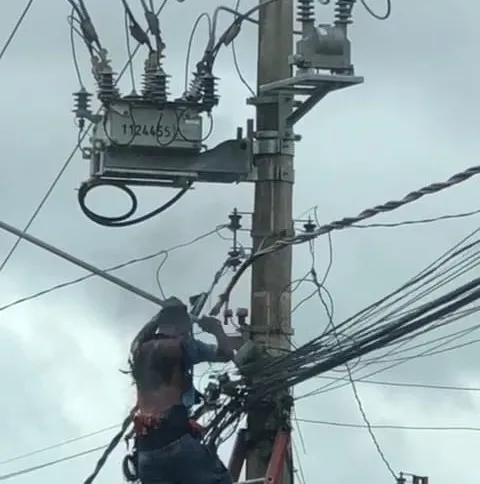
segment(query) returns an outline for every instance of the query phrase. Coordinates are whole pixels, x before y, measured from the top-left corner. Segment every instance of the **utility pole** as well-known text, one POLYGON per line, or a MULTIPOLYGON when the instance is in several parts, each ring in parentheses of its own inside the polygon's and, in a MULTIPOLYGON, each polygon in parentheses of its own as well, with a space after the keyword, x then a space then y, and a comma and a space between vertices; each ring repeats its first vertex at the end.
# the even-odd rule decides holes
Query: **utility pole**
MULTIPOLYGON (((293 231, 292 209, 293 195, 293 143, 284 142, 290 135, 283 131, 281 119, 291 114, 293 96, 285 97, 261 93, 259 86, 292 77, 289 58, 293 50, 293 0, 276 0, 265 5, 259 11, 259 31, 257 85, 260 93, 251 103, 257 105, 256 135, 259 142, 254 161, 257 171, 252 228, 253 250, 270 245, 277 239, 292 235, 293 231)), ((292 274, 292 247, 287 248, 258 260, 252 266, 251 325, 251 339, 260 346, 275 348, 290 349, 291 319, 291 300, 289 288, 292 274)), ((277 411, 270 409, 255 408, 249 416, 248 435, 254 446, 247 455, 247 480, 265 477, 272 450, 275 433, 279 424, 277 411)), ((285 466, 282 484, 292 484, 294 475, 290 466, 285 466)), ((291 460, 291 448, 287 449, 286 464, 291 460)), ((277 407, 281 406, 280 399, 276 403, 277 407)))

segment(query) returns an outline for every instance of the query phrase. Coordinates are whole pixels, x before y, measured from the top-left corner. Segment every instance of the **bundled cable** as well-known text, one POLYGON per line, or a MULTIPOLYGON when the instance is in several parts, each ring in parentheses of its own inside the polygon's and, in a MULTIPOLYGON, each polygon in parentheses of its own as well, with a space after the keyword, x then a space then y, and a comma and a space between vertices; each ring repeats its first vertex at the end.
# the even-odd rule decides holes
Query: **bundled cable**
MULTIPOLYGON (((312 378, 355 361, 363 367, 380 362, 385 362, 385 355, 396 355, 408 350, 404 347, 430 332, 446 327, 454 322, 464 319, 480 310, 480 277, 476 277, 480 263, 480 228, 470 234, 394 291, 337 325, 329 323, 320 335, 297 349, 282 356, 272 357, 265 354, 263 359, 255 361, 242 370, 242 375, 250 373, 256 375, 251 383, 244 375, 236 380, 237 393, 226 406, 222 418, 214 423, 221 427, 211 431, 217 436, 241 419, 246 411, 273 393, 290 388, 312 378), (382 356, 374 356, 365 362, 364 356, 383 352, 382 356)), ((415 346, 422 347, 435 343, 435 347, 439 347, 479 329, 480 325, 475 325, 415 346)))

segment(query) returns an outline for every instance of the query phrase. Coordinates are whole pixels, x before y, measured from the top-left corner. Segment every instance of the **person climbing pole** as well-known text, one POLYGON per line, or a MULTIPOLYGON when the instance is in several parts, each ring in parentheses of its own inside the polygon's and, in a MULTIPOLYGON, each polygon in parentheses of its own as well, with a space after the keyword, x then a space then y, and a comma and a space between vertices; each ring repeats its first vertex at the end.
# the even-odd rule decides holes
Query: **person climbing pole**
POLYGON ((137 410, 133 419, 135 436, 137 477, 144 484, 164 483, 181 484, 231 484, 232 480, 228 471, 216 453, 202 445, 198 426, 190 419, 190 411, 195 402, 195 392, 192 374, 193 365, 203 362, 226 362, 232 360, 234 352, 220 322, 213 317, 204 317, 197 321, 201 329, 215 336, 217 344, 213 345, 202 342, 193 337, 192 322, 186 306, 175 298, 171 298, 160 312, 142 329, 134 340, 131 347, 130 369, 137 391, 137 410))

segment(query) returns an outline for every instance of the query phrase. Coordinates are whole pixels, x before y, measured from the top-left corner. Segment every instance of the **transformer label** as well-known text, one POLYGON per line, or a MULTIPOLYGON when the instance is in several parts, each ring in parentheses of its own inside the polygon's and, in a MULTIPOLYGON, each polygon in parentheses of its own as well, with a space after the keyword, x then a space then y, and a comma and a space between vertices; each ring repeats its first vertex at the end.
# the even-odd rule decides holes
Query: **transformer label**
POLYGON ((124 135, 129 136, 150 136, 167 139, 171 138, 174 133, 174 127, 170 126, 158 125, 149 125, 131 124, 123 123, 122 126, 122 131, 124 135))

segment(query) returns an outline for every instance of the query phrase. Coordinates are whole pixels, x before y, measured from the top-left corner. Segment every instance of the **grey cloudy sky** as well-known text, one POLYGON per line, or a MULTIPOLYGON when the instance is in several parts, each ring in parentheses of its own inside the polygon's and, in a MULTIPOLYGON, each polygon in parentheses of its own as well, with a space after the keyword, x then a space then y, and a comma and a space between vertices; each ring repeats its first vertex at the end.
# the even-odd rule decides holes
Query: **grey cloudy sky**
MULTIPOLYGON (((477 164, 480 142, 476 133, 478 108, 476 50, 480 37, 474 22, 480 8, 475 1, 420 2, 407 0, 395 2, 392 17, 386 22, 375 21, 358 5, 351 34, 356 72, 366 77, 365 85, 331 95, 297 127, 304 140, 297 146, 295 213, 300 213, 317 204, 322 223, 351 214, 477 164)), ((130 383, 117 370, 125 365, 128 341, 155 309, 153 305, 96 278, 0 312, 0 365, 2 378, 0 460, 73 438, 119 422, 132 403, 130 383)), ((77 140, 70 94, 78 89, 70 51, 67 2, 46 0, 36 3, 0 65, 2 171, 0 179, 0 219, 23 227, 77 140)), ((30 232, 103 268, 189 240, 225 221, 233 206, 250 211, 252 190, 250 186, 198 187, 166 214, 133 228, 109 229, 94 225, 81 214, 74 191, 87 176, 87 162, 76 155, 30 232)), ((476 227, 479 220, 473 217, 423 226, 345 231, 334 235, 334 265, 327 285, 334 297, 338 321, 397 286, 476 227)), ((307 482, 392 482, 365 429, 335 427, 302 422, 295 438, 298 455, 307 482)), ((362 384, 357 386, 372 424, 437 427, 480 427, 480 393, 362 384)), ((479 482, 475 467, 478 436, 475 432, 375 430, 383 451, 394 469, 430 475, 432 484, 479 482)), ((0 305, 84 274, 76 268, 23 242, 0 277, 0 305)), ((230 245, 216 236, 171 254, 160 276, 166 291, 184 297, 207 287, 230 245)), ((480 387, 475 345, 449 353, 414 360, 378 376, 378 380, 480 387)), ((211 0, 178 4, 172 0, 161 19, 167 46, 166 64, 175 93, 181 92, 187 38, 196 15, 219 5, 211 0)), ((248 94, 234 73, 231 51, 221 54, 217 67, 222 99, 216 115, 215 143, 232 135, 252 112, 242 101, 248 94)), ((476 209, 476 180, 378 219, 382 222, 421 218, 476 209)), ((299 401, 296 417, 343 423, 363 423, 349 386, 299 401)), ((109 48, 118 72, 126 59, 121 2, 87 2, 103 43, 109 48)), ((97 453, 16 478, 19 484, 56 482, 68 476, 77 483, 93 468, 97 453)), ((0 464, 0 475, 104 444, 110 436, 109 432, 8 464, 0 464)), ((327 319, 314 298, 295 314, 296 341, 302 342, 316 335, 327 319)), ((255 27, 247 25, 236 43, 244 76, 255 83, 255 27)), ((119 271, 123 278, 156 292, 155 271, 160 261, 149 261, 119 271)), ((91 197, 94 208, 107 213, 121 212, 126 205, 120 194, 106 190, 91 197)), ((24 2, 3 2, 0 18, 1 38, 6 38, 22 9, 24 2)), ((121 448, 98 479, 98 484, 119 481, 121 448)), ((142 209, 154 207, 171 194, 164 190, 145 190, 140 193, 142 209)), ((308 248, 297 247, 294 272, 300 276, 309 266, 308 248)), ((79 43, 78 49, 84 81, 93 90, 88 58, 79 43)), ((318 273, 326 266, 328 255, 326 239, 317 244, 318 273)), ((248 283, 246 279, 235 294, 235 304, 248 307, 248 283)), ((205 25, 196 38, 193 59, 198 58, 206 39, 205 25)), ((0 234, 0 255, 6 253, 15 239, 0 234)), ((330 21, 331 10, 318 6, 319 21, 330 21)), ((325 383, 318 379, 306 385, 308 391, 325 383)), ((131 89, 127 75, 121 85, 125 93, 131 89)), ((382 10, 383 0, 370 1, 373 8, 382 10)), ((142 58, 136 64, 139 79, 142 58)), ((139 13, 139 2, 130 2, 139 13)), ((254 5, 243 1, 242 9, 254 5)), ((302 289, 293 298, 300 300, 302 289)))

